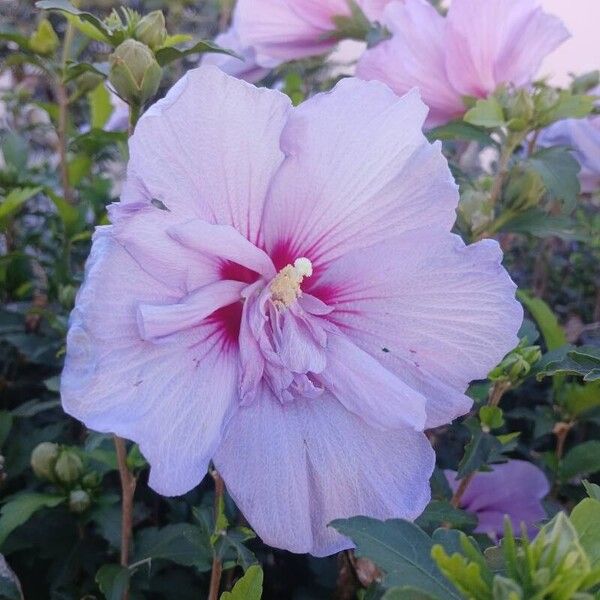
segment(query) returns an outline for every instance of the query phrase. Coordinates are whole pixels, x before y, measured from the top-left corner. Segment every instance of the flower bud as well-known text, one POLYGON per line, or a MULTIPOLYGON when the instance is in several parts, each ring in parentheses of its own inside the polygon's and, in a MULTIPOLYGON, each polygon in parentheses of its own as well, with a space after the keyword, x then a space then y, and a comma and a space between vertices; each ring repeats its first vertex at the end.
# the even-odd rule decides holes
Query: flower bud
POLYGON ((162 46, 166 40, 167 34, 165 20, 164 16, 161 10, 155 10, 146 15, 140 20, 135 29, 135 35, 136 39, 145 44, 154 50, 162 46))
POLYGON ((46 19, 42 19, 39 24, 37 30, 29 37, 29 48, 34 52, 41 55, 48 55, 53 53, 57 48, 59 44, 59 39, 50 22, 46 19))
POLYGON ((75 513, 80 514, 86 511, 91 505, 91 499, 89 495, 86 491, 82 490, 72 490, 69 495, 69 500, 68 502, 70 511, 75 513))
POLYGON ((110 67, 109 74, 109 80, 119 96, 132 105, 142 105, 154 95, 158 89, 162 75, 162 70, 148 46, 133 39, 127 39, 116 48, 109 58, 110 67))
POLYGON ((54 471, 55 465, 59 456, 59 447, 57 444, 49 442, 42 442, 35 447, 32 453, 30 462, 33 470, 36 476, 41 479, 45 479, 50 481, 54 480, 54 471))
POLYGON ((511 172, 510 178, 505 190, 504 195, 506 205, 510 208, 517 211, 523 211, 537 206, 545 190, 544 184, 539 174, 531 169, 524 170, 520 169, 516 169, 511 172))
POLYGON ((525 130, 533 117, 535 108, 532 96, 524 89, 518 90, 506 100, 505 110, 507 115, 509 129, 516 131, 521 131, 525 130))
POLYGON ((54 470, 56 477, 62 484, 69 485, 74 484, 81 476, 83 472, 83 464, 80 458, 73 450, 67 449, 63 449, 60 453, 55 465, 54 470))
POLYGON ((76 78, 76 82, 78 89, 81 93, 86 93, 94 90, 105 79, 100 75, 90 71, 86 71, 76 78))
POLYGON ((87 489, 93 489, 99 486, 101 481, 100 475, 96 472, 92 471, 93 472, 86 473, 82 479, 82 486, 87 489))

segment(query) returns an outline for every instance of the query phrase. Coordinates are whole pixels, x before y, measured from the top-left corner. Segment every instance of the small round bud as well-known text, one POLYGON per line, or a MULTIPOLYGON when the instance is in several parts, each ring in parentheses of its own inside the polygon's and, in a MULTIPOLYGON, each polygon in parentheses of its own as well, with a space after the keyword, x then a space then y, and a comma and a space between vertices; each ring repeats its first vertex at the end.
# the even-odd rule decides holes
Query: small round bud
POLYGON ((145 44, 154 50, 162 46, 166 39, 167 35, 165 19, 161 10, 155 10, 146 15, 140 20, 135 29, 135 35, 136 39, 145 44))
POLYGON ((91 505, 91 499, 89 495, 86 491, 82 490, 72 490, 69 495, 69 510, 75 513, 80 514, 86 511, 91 505))
POLYGON ((83 472, 83 464, 81 459, 73 450, 67 449, 63 449, 60 453, 55 465, 54 470, 56 477, 62 484, 69 485, 73 484, 79 480, 83 472))
POLYGON ((100 485, 101 479, 98 473, 94 471, 87 473, 83 476, 82 481, 82 486, 87 489, 92 489, 97 487, 100 485))
POLYGON ((54 471, 55 465, 59 456, 59 447, 57 444, 49 442, 42 442, 35 447, 32 453, 30 463, 35 474, 38 478, 51 481, 54 480, 54 471))
POLYGON ((110 67, 109 72, 109 80, 118 95, 131 105, 142 105, 156 94, 162 77, 162 70, 148 46, 133 39, 127 39, 116 48, 109 58, 110 67))

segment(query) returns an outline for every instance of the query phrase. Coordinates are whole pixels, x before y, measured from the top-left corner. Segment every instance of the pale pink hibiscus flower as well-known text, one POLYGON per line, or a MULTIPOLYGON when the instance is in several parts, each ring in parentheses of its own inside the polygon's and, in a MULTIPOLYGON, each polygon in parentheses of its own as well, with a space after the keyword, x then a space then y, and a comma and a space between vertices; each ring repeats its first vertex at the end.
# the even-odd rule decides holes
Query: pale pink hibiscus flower
POLYGON ((453 0, 446 17, 441 16, 427 0, 405 0, 392 2, 386 7, 384 20, 392 34, 391 38, 366 51, 357 64, 357 76, 363 79, 384 81, 398 94, 403 94, 414 87, 418 87, 425 102, 430 108, 427 126, 435 126, 460 116, 466 111, 463 97, 468 96, 479 98, 487 97, 499 84, 528 85, 538 71, 543 59, 570 36, 560 19, 544 13, 535 0, 453 0))
MULTIPOLYGON (((509 460, 508 462, 491 466, 492 471, 476 473, 462 497, 460 507, 475 514, 479 520, 475 532, 486 534, 495 539, 503 536, 504 518, 508 516, 515 531, 519 534, 523 523, 532 538, 538 531, 537 525, 547 517, 542 501, 550 491, 549 482, 542 470, 529 462, 520 460, 509 460)), ((445 474, 452 490, 456 491, 460 484, 455 471, 447 470, 445 474)))
POLYGON ((213 67, 202 67, 186 74, 166 96, 143 115, 131 140, 128 177, 121 202, 111 208, 112 225, 97 229, 84 281, 71 317, 61 391, 65 409, 95 430, 115 433, 138 442, 151 467, 149 485, 164 495, 183 494, 201 481, 212 458, 238 506, 266 544, 326 556, 352 544, 326 525, 333 519, 358 515, 415 518, 427 504, 434 454, 422 429, 446 423, 471 408, 464 389, 473 378, 482 378, 516 343, 522 312, 514 296, 515 286, 502 266, 499 245, 490 240, 467 246, 451 232, 459 195, 438 144, 429 144, 420 130, 427 111, 416 91, 400 98, 382 84, 349 79, 293 109, 286 95, 231 78, 213 67))
MULTIPOLYGON (((258 63, 264 66, 272 66, 273 61, 283 62, 318 55, 332 50, 337 42, 333 34, 336 28, 334 17, 347 17, 351 15, 350 3, 346 0, 238 0, 235 10, 234 17, 238 33, 243 44, 254 48, 258 63)), ((390 0, 357 0, 356 4, 372 22, 382 19, 384 7, 390 0)))

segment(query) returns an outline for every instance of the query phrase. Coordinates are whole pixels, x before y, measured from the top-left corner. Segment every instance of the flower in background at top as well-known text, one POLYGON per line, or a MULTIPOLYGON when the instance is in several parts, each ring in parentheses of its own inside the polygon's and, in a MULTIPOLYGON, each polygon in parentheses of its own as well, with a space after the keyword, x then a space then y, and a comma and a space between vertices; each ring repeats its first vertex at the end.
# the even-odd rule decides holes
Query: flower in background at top
MULTIPOLYGON (((519 534, 522 522, 526 525, 528 531, 533 537, 537 531, 536 525, 547 516, 541 502, 549 492, 549 484, 544 472, 530 462, 519 460, 510 460, 505 463, 492 465, 492 471, 476 473, 466 489, 461 499, 460 508, 475 514, 478 518, 477 532, 486 534, 495 539, 503 535, 503 523, 505 515, 510 518, 513 528, 519 534)), ((460 484, 455 471, 447 470, 445 474, 451 488, 455 492, 460 484)))
POLYGON ((529 84, 537 72, 544 57, 568 38, 569 34, 561 20, 543 12, 535 0, 453 0, 446 17, 441 16, 427 0, 405 0, 390 3, 385 10, 384 21, 392 33, 392 37, 365 52, 357 65, 357 77, 368 80, 380 80, 387 84, 398 94, 402 94, 414 87, 418 87, 424 101, 430 108, 427 126, 437 126, 465 113, 464 96, 484 98, 494 91, 498 85, 505 83, 521 86, 529 84))
POLYGON ((143 115, 130 142, 128 177, 120 203, 110 209, 112 225, 97 229, 84 281, 71 316, 61 390, 65 410, 96 430, 115 433, 138 442, 151 467, 149 484, 162 495, 183 494, 201 481, 212 458, 235 502, 267 545, 326 556, 352 544, 326 524, 332 520, 359 514, 382 518, 415 518, 427 504, 434 454, 422 430, 448 422, 469 410, 472 401, 463 393, 471 380, 481 378, 516 344, 522 312, 496 242, 488 240, 467 246, 451 232, 459 194, 438 143, 430 145, 420 130, 427 111, 416 91, 400 98, 381 83, 344 79, 329 93, 316 95, 295 109, 281 92, 255 87, 207 66, 188 72, 165 97, 143 115))
POLYGON ((579 175, 581 190, 585 193, 595 192, 600 186, 600 116, 594 116, 584 119, 568 119, 558 122, 543 130, 538 139, 538 144, 543 147, 562 145, 570 146, 574 151, 574 155, 582 167, 579 175))
MULTIPOLYGON (((235 10, 234 18, 239 36, 244 46, 254 47, 257 61, 261 66, 272 67, 274 62, 278 63, 317 55, 330 51, 337 43, 334 33, 336 29, 336 17, 351 17, 351 3, 347 0, 238 0, 235 10)), ((371 22, 380 20, 385 6, 390 0, 356 0, 357 6, 371 22)))

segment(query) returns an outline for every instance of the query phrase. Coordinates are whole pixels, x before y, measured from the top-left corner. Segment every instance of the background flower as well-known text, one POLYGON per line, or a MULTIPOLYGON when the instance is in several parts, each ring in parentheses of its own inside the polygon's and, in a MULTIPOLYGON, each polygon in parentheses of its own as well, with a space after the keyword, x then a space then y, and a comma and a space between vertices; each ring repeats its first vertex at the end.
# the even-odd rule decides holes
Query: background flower
POLYGON ((366 51, 357 66, 357 76, 367 80, 376 79, 384 82, 400 95, 413 87, 418 87, 425 102, 431 109, 427 122, 428 127, 438 125, 461 115, 465 110, 463 96, 484 98, 500 84, 509 83, 519 86, 528 84, 536 74, 544 57, 568 37, 568 32, 560 20, 543 12, 534 0, 453 0, 445 18, 426 0, 407 0, 403 2, 392 2, 386 7, 384 20, 392 34, 391 38, 366 51))

